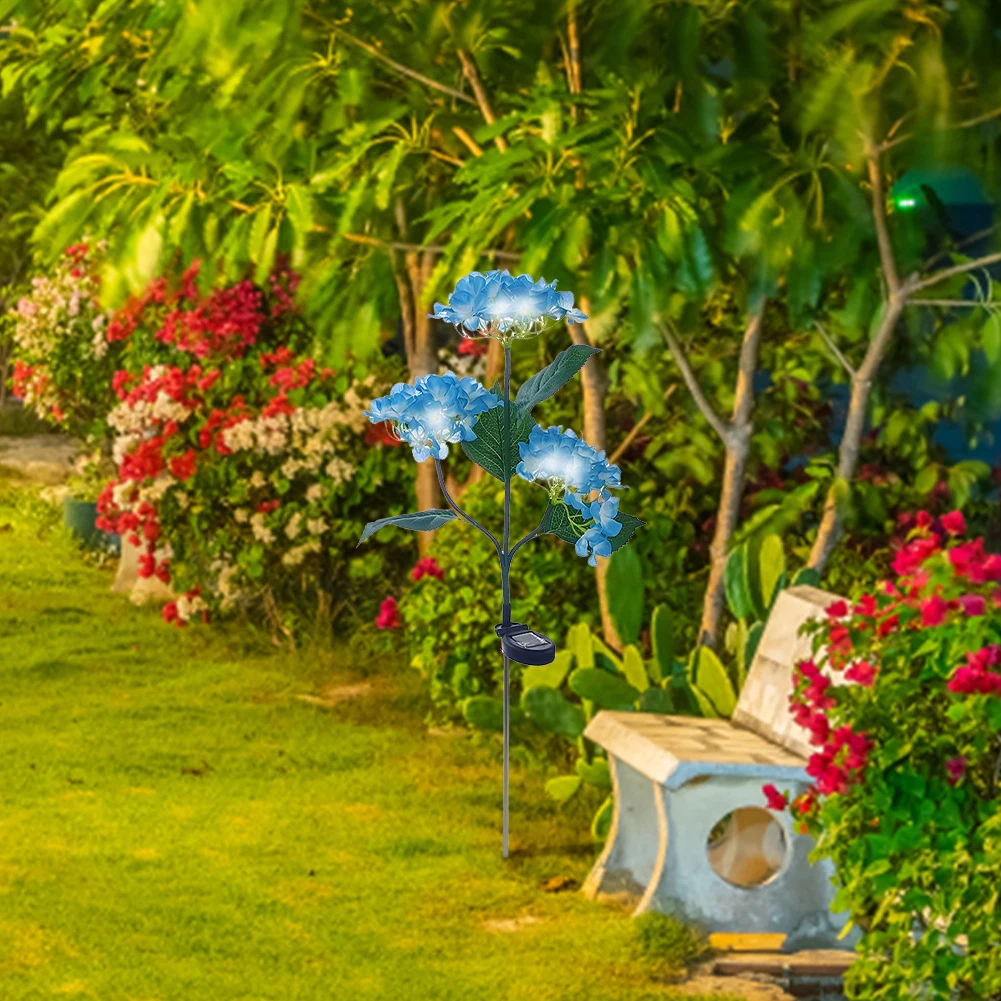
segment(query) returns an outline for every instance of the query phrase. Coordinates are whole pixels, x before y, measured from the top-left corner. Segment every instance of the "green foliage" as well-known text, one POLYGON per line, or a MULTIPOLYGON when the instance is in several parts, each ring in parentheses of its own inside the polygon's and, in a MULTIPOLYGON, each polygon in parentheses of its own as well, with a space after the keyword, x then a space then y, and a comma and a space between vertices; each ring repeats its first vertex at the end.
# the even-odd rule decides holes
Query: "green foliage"
POLYGON ((1001 811, 997 793, 998 736, 1001 731, 1001 676, 997 675, 1001 621, 995 601, 997 556, 985 554, 981 542, 954 544, 947 555, 926 529, 918 529, 897 556, 898 578, 892 592, 876 582, 844 614, 813 624, 815 663, 830 671, 829 702, 819 703, 812 679, 816 667, 801 665, 794 694, 794 708, 809 716, 811 729, 823 736, 809 767, 815 783, 792 807, 817 840, 816 854, 834 862, 839 890, 832 908, 846 911, 863 932, 857 960, 845 981, 850 996, 861 1000, 910 996, 916 984, 929 999, 993 997, 1001 988, 1001 972, 997 964, 997 887, 1001 874, 1001 811))
POLYGON ((691 966, 708 955, 711 950, 705 933, 685 923, 676 917, 656 912, 647 912, 634 919, 635 950, 640 958, 662 970, 667 976, 677 976, 682 974, 691 966))
MULTIPOLYGON (((444 716, 454 715, 457 703, 475 694, 499 695, 501 666, 497 639, 489 625, 491 621, 500 621, 499 574, 494 547, 481 534, 460 521, 446 526, 436 535, 430 551, 446 575, 443 582, 427 576, 404 592, 399 601, 413 664, 427 677, 438 712, 444 716)), ((519 551, 511 578, 513 620, 528 621, 543 633, 556 634, 567 619, 572 621, 588 610, 597 618, 597 603, 590 574, 580 573, 580 558, 568 547, 541 539, 519 551)), ((544 492, 517 478, 513 479, 512 536, 518 538, 536 526, 546 503, 544 492)), ((466 489, 459 503, 472 517, 495 530, 501 486, 490 478, 466 489)), ((557 687, 571 668, 564 657, 544 668, 523 668, 513 664, 516 680, 520 671, 530 678, 550 678, 557 687)))
POLYGON ((428 509, 420 512, 390 516, 367 523, 359 539, 359 545, 383 528, 392 526, 406 529, 410 531, 423 532, 434 531, 451 521, 456 520, 456 515, 451 509, 428 509))

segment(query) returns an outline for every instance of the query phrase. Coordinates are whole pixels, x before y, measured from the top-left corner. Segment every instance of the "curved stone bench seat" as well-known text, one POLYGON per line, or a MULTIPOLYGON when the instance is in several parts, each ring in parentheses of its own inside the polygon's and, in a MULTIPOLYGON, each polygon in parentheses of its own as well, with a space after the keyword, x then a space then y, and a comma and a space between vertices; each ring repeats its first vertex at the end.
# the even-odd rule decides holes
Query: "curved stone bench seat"
POLYGON ((791 814, 767 810, 762 786, 768 782, 795 795, 810 785, 805 770, 809 742, 787 712, 794 663, 809 652, 809 638, 798 635, 800 626, 837 598, 808 586, 785 590, 776 600, 734 717, 740 724, 726 720, 605 711, 593 718, 584 735, 607 751, 616 807, 606 846, 584 886, 590 896, 626 894, 635 900, 635 914, 655 909, 700 924, 709 932, 781 935, 786 949, 843 947, 852 940, 838 941, 845 919, 829 911, 834 892, 829 863, 810 865, 811 838, 794 833, 791 814))

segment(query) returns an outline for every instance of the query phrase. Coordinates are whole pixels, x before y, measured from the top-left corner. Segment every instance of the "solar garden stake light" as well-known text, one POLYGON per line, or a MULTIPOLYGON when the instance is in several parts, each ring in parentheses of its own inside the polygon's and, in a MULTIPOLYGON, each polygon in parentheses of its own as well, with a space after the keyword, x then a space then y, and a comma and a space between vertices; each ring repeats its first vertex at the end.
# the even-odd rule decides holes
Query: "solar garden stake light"
POLYGON ((511 400, 511 350, 513 342, 537 335, 555 322, 582 322, 588 317, 575 307, 573 293, 556 291, 556 282, 534 281, 529 275, 511 276, 507 271, 473 272, 458 281, 446 304, 436 303, 432 317, 452 323, 465 338, 496 338, 505 349, 502 396, 469 377, 459 378, 452 372, 421 377, 412 384, 396 384, 388 395, 373 401, 365 414, 374 423, 388 422, 394 436, 411 447, 417 463, 433 459, 442 493, 449 507, 378 519, 366 525, 360 543, 387 525, 429 532, 459 517, 486 536, 496 549, 501 575, 501 623, 495 627, 503 655, 503 857, 508 857, 510 729, 510 664, 543 665, 555 660, 554 641, 511 619, 510 574, 513 557, 530 540, 549 532, 573 544, 577 553, 593 566, 627 543, 643 522, 618 510, 619 499, 610 492, 621 487, 620 470, 568 428, 538 426, 532 416, 533 408, 563 387, 598 349, 576 344, 561 352, 551 364, 525 382, 511 400), (503 530, 501 540, 457 505, 448 492, 441 465, 450 444, 460 443, 466 456, 504 484, 503 530), (511 481, 515 474, 548 490, 549 502, 538 526, 512 546, 510 541, 511 481))

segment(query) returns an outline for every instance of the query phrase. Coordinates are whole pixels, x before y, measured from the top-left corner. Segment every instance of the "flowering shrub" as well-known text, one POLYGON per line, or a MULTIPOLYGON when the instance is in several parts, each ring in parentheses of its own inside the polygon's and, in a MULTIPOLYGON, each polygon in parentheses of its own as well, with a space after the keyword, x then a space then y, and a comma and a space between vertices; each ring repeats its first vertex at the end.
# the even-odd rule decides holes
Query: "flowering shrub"
MULTIPOLYGON (((896 577, 851 604, 838 600, 815 627, 815 659, 798 665, 790 707, 817 749, 807 766, 814 785, 790 804, 803 830, 817 836, 817 853, 834 861, 840 888, 834 907, 847 910, 865 933, 848 984, 851 997, 863 999, 920 998, 965 999, 996 997, 1001 989, 1001 801, 1001 555, 985 553, 982 539, 960 542, 966 526, 959 511, 935 519, 923 512, 892 563, 896 577)), ((765 788, 771 808, 785 808, 787 797, 773 787, 765 788)))
POLYGON ((346 511, 385 484, 381 450, 367 443, 360 391, 370 393, 377 380, 336 374, 300 353, 308 335, 291 302, 296 276, 281 272, 272 276, 267 291, 246 281, 202 295, 194 284, 197 268, 190 268, 174 290, 161 278, 111 319, 108 336, 129 340, 128 367, 114 374, 113 385, 118 401, 107 420, 117 435, 112 448, 118 474, 99 497, 100 527, 118 533, 143 549, 138 573, 172 583, 183 596, 164 607, 164 619, 182 625, 197 616, 274 596, 285 584, 302 589, 309 580, 330 591, 345 559, 338 554, 358 525, 345 519, 346 511), (151 355, 160 355, 157 364, 138 364, 151 355))
POLYGON ((108 316, 98 302, 99 282, 96 268, 105 245, 80 243, 67 249, 50 274, 33 278, 30 293, 19 300, 14 313, 13 336, 13 391, 40 417, 83 438, 101 437, 102 420, 112 405, 111 377, 117 366, 119 352, 108 335, 108 316))

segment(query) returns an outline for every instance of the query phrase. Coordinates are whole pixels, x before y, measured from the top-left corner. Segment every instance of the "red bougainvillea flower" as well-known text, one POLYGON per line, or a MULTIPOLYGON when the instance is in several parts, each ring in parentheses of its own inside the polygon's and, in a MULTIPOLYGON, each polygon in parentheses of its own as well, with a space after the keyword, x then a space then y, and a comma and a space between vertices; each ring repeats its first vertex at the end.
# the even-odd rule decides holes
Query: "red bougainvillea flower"
POLYGON ((826 614, 831 618, 838 619, 847 616, 849 611, 849 605, 843 600, 837 600, 826 608, 826 614))
POLYGON ((844 676, 847 681, 858 684, 863 687, 870 687, 874 684, 877 672, 877 668, 869 662, 865 660, 861 660, 852 664, 846 671, 844 676))
POLYGON ((401 624, 398 614, 398 606, 395 598, 391 596, 387 596, 380 605, 380 609, 376 619, 376 627, 381 630, 400 628, 401 624))
POLYGON ((763 789, 767 802, 768 808, 777 811, 784 811, 788 804, 788 799, 786 794, 781 792, 772 784, 765 784, 763 789))
POLYGON ((922 627, 935 627, 943 623, 949 610, 949 604, 940 595, 935 594, 921 602, 920 607, 922 627))
POLYGON ((940 520, 942 526, 950 535, 954 536, 963 535, 966 531, 966 523, 963 515, 959 510, 955 510, 942 516, 940 520))
POLYGON ((870 594, 863 594, 856 605, 854 610, 856 614, 871 618, 875 617, 878 609, 877 603, 875 597, 870 594))
POLYGON ((457 353, 461 355, 478 356, 485 355, 489 349, 489 343, 485 340, 464 339, 459 342, 457 349, 457 353))
POLYGON ((414 581, 419 581, 425 576, 431 576, 440 580, 444 580, 444 573, 434 557, 428 557, 421 558, 411 571, 411 576, 414 581))
POLYGON ((178 479, 182 481, 186 481, 194 475, 196 467, 196 454, 194 450, 190 448, 183 455, 173 457, 169 464, 171 473, 178 479))
POLYGON ((955 786, 962 778, 966 769, 966 758, 961 756, 947 760, 945 763, 949 784, 955 786))
POLYGON ((966 614, 972 617, 981 616, 986 613, 986 601, 984 597, 980 595, 970 594, 959 596, 958 600, 960 605, 966 614))

